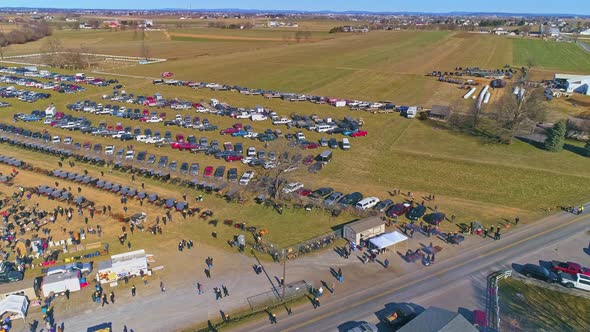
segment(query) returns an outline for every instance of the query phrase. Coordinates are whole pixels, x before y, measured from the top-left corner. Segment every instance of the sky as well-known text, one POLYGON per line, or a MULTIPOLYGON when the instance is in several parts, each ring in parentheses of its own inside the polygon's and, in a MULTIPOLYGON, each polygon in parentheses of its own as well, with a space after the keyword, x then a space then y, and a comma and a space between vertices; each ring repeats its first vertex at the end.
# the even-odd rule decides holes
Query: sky
POLYGON ((306 10, 310 11, 323 10, 343 11, 350 10, 399 12, 403 11, 416 12, 499 12, 522 13, 567 13, 585 15, 590 15, 590 0, 580 0, 568 1, 565 7, 561 1, 547 0, 363 0, 294 0, 290 1, 264 0, 220 0, 216 1, 204 0, 104 0, 98 1, 48 0, 0 0, 0 7, 34 7, 57 8, 82 8, 117 9, 153 9, 170 8, 193 9, 215 9, 228 8, 274 10, 306 10))

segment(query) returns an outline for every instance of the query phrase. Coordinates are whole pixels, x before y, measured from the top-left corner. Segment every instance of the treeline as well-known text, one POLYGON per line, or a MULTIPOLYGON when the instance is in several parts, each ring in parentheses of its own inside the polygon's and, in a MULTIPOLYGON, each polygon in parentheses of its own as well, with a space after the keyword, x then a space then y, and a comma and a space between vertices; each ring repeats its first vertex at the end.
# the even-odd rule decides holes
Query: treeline
POLYGON ((330 34, 334 33, 338 33, 345 32, 345 30, 343 26, 336 26, 338 27, 334 27, 331 29, 329 31, 330 34))
POLYGON ((208 27, 210 28, 231 29, 251 29, 255 26, 250 22, 240 23, 235 23, 227 24, 223 22, 209 22, 208 27))
POLYGON ((483 20, 479 22, 479 26, 482 27, 499 27, 505 25, 507 22, 504 20, 483 20))
POLYGON ((44 63, 52 67, 62 68, 76 70, 83 69, 87 69, 91 67, 93 62, 93 56, 89 55, 94 51, 85 46, 81 46, 78 48, 66 48, 59 39, 49 37, 39 51, 43 54, 42 59, 44 63))
POLYGON ((36 22, 33 21, 29 22, 20 23, 17 28, 11 31, 6 33, 0 32, 0 47, 3 47, 14 44, 23 44, 28 42, 35 41, 47 36, 51 35, 52 31, 48 24, 45 22, 36 22))

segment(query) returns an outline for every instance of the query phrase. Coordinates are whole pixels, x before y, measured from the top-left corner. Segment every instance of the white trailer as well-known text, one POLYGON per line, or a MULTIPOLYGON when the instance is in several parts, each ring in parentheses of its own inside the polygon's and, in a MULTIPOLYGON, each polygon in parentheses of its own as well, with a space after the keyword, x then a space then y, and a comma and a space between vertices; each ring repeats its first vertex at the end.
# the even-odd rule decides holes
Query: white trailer
POLYGON ((135 251, 111 256, 111 260, 108 261, 98 262, 97 279, 100 283, 108 283, 116 281, 125 277, 137 276, 141 275, 142 270, 146 275, 148 272, 148 268, 147 257, 144 249, 135 251))
POLYGON ((44 297, 49 297, 52 293, 56 295, 65 293, 66 289, 72 292, 81 290, 80 283, 80 271, 72 271, 63 273, 49 275, 44 277, 41 286, 44 297))
POLYGON ((263 114, 258 113, 256 114, 252 114, 251 116, 251 120, 254 121, 264 121, 268 119, 268 117, 267 116, 263 114))
POLYGON ((334 102, 334 106, 337 107, 345 107, 347 103, 346 102, 345 100, 338 100, 334 102))
POLYGON ((465 99, 469 99, 475 92, 476 90, 475 86, 474 88, 471 88, 469 92, 466 94, 465 94, 463 98, 465 99))

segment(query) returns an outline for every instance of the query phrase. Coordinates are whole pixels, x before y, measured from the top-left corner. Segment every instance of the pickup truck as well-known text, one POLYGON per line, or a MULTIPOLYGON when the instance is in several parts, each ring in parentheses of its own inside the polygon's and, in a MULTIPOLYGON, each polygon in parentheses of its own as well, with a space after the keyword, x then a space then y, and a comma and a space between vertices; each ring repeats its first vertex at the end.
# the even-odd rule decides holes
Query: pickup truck
POLYGON ((584 275, 579 273, 575 274, 561 273, 561 278, 560 282, 567 288, 575 288, 590 291, 590 276, 584 275))
POLYGON ((580 264, 572 262, 562 262, 554 260, 553 262, 552 260, 552 267, 555 272, 561 272, 574 275, 576 274, 580 274, 588 276, 590 276, 590 269, 582 267, 580 264))
POLYGON ((88 276, 92 272, 93 268, 93 262, 85 263, 78 262, 57 266, 51 267, 46 270, 47 275, 57 274, 69 272, 79 271, 84 276, 88 276))
POLYGON ((22 272, 18 271, 13 263, 5 261, 4 261, 0 263, 0 283, 6 283, 18 281, 22 280, 24 276, 22 272))

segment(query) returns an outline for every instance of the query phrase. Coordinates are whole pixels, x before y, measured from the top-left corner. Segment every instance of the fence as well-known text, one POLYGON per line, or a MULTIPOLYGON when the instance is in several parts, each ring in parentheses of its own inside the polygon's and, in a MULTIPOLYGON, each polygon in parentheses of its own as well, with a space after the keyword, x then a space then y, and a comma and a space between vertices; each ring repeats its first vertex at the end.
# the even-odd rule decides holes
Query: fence
POLYGON ((286 284, 284 288, 284 299, 283 296, 283 287, 275 287, 270 291, 256 295, 247 298, 248 303, 252 311, 263 309, 267 307, 271 307, 297 298, 305 295, 309 293, 313 285, 302 280, 297 282, 286 284))
POLYGON ((282 248, 273 244, 265 239, 261 239, 254 243, 251 240, 246 242, 255 250, 259 252, 271 255, 275 261, 279 261, 283 259, 293 259, 302 254, 309 253, 324 248, 328 246, 338 239, 342 237, 342 230, 336 230, 302 242, 282 248))
POLYGON ((500 310, 499 301, 498 284, 499 280, 507 278, 511 276, 512 272, 511 270, 503 270, 492 273, 488 276, 487 281, 486 309, 486 312, 488 327, 496 331, 499 331, 500 325, 500 310))

